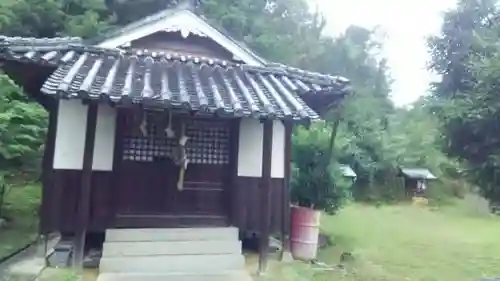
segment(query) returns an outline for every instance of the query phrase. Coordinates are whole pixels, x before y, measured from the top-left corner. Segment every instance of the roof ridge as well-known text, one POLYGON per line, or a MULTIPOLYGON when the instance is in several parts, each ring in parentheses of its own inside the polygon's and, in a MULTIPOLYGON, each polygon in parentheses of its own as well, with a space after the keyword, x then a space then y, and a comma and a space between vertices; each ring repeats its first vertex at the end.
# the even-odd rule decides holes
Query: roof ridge
POLYGON ((25 37, 15 36, 15 37, 0 35, 0 45, 4 46, 7 45, 12 45, 12 44, 24 46, 44 46, 66 44, 83 44, 83 39, 80 37, 73 37, 69 36, 59 37, 25 37))

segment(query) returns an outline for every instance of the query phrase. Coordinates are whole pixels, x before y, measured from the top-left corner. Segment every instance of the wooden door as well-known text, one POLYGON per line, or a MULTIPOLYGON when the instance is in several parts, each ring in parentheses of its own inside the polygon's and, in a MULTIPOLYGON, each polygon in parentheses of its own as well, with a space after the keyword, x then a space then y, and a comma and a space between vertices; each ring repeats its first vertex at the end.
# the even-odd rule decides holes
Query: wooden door
POLYGON ((182 190, 178 190, 177 185, 179 174, 179 167, 175 165, 171 157, 172 150, 175 145, 175 139, 168 139, 158 132, 161 126, 151 121, 146 122, 148 130, 147 136, 139 135, 129 128, 137 125, 130 113, 119 116, 119 125, 124 128, 116 130, 122 133, 117 134, 121 141, 121 156, 115 168, 117 175, 115 182, 117 196, 116 209, 116 227, 154 227, 211 226, 226 225, 228 211, 226 183, 229 178, 227 174, 229 157, 229 132, 223 123, 206 121, 192 120, 188 123, 187 134, 189 138, 187 152, 190 163, 186 172, 184 184, 182 190))

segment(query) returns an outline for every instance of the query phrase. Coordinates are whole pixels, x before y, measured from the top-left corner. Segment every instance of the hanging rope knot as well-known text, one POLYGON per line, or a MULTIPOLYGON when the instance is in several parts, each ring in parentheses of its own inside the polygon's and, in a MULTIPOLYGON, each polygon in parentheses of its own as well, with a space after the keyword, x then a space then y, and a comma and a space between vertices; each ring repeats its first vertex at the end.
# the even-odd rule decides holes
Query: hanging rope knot
POLYGON ((147 112, 139 109, 137 108, 138 109, 134 109, 133 115, 133 119, 134 133, 135 135, 139 134, 143 137, 147 137, 148 132, 147 131, 147 112), (134 131, 138 129, 138 132, 134 131))
POLYGON ((144 113, 142 121, 140 125, 140 131, 141 129, 142 136, 147 137, 148 132, 147 131, 147 115, 148 114, 144 113))
POLYGON ((181 127, 181 132, 178 143, 178 146, 176 150, 176 155, 174 155, 174 163, 178 166, 180 167, 179 174, 179 178, 177 184, 177 188, 180 192, 181 191, 183 190, 184 182, 185 170, 187 169, 188 163, 189 162, 187 158, 186 149, 186 144, 188 140, 188 138, 185 133, 186 129, 186 125, 185 122, 182 122, 181 127))
POLYGON ((173 129, 172 128, 172 113, 173 112, 169 111, 168 120, 168 124, 166 130, 165 128, 165 132, 167 136, 167 138, 171 138, 170 139, 175 137, 175 133, 173 129))

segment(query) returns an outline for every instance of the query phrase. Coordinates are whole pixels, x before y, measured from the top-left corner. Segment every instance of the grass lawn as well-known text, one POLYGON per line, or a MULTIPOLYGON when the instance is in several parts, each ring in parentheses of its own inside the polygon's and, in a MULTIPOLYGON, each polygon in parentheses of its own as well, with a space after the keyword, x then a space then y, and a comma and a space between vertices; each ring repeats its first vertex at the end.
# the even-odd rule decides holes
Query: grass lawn
POLYGON ((331 235, 334 245, 320 253, 320 260, 329 264, 338 264, 341 251, 353 252, 354 260, 345 270, 325 271, 312 270, 311 266, 297 263, 290 265, 273 264, 273 278, 269 276, 260 280, 285 280, 289 281, 310 280, 383 281, 401 281, 405 280, 422 281, 478 281, 482 277, 500 276, 500 217, 496 217, 480 212, 469 204, 462 202, 456 206, 443 208, 438 210, 408 206, 389 206, 375 207, 355 204, 345 208, 338 215, 331 217, 323 217, 322 226, 324 232, 331 235))
POLYGON ((37 212, 40 200, 41 187, 37 185, 20 185, 18 186, 13 186, 6 196, 5 202, 1 216, 9 218, 6 226, 0 228, 0 258, 1 258, 10 254, 32 241, 36 238, 38 227, 38 217, 37 212))

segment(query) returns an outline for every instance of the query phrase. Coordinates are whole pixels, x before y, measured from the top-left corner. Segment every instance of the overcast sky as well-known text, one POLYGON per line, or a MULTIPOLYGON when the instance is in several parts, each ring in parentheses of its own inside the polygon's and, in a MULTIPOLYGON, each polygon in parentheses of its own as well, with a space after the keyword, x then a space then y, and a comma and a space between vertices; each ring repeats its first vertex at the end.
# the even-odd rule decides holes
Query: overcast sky
POLYGON ((328 22, 328 32, 333 35, 344 30, 347 26, 354 24, 369 28, 380 26, 387 36, 384 53, 388 59, 392 77, 395 81, 392 87, 392 99, 396 105, 406 105, 414 101, 427 92, 428 85, 432 78, 431 74, 425 69, 426 63, 429 59, 427 52, 425 37, 439 32, 442 21, 442 13, 448 9, 454 7, 456 0, 309 0, 319 5, 320 10, 325 16, 328 22))

